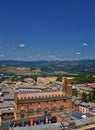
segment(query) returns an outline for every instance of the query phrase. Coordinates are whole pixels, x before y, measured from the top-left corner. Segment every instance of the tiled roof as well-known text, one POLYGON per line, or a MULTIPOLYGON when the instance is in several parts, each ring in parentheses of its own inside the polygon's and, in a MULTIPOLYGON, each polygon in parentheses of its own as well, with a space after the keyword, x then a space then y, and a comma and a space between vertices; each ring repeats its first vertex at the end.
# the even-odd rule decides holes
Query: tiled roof
POLYGON ((2 108, 13 107, 13 104, 9 103, 0 103, 0 108, 2 108))
POLYGON ((89 105, 87 103, 83 102, 79 104, 86 107, 89 105))
POLYGON ((6 113, 14 113, 14 109, 12 110, 2 110, 1 114, 2 112, 3 114, 6 113))
POLYGON ((5 95, 4 100, 7 99, 14 99, 14 95, 5 95))

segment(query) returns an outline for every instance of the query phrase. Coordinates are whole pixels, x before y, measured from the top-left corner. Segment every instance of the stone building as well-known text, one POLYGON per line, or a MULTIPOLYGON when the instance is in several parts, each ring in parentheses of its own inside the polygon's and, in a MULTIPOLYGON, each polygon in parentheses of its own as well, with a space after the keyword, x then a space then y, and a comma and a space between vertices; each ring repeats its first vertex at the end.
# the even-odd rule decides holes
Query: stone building
POLYGON ((38 83, 42 83, 47 84, 51 82, 55 82, 57 79, 57 77, 38 77, 37 80, 38 83))
POLYGON ((65 121, 69 119, 70 119, 70 115, 72 111, 72 91, 71 78, 64 78, 63 83, 63 89, 59 91, 58 90, 54 91, 48 91, 44 90, 40 92, 41 91, 37 92, 19 92, 15 93, 15 98, 14 109, 15 107, 14 112, 15 120, 10 122, 11 126, 14 121, 16 125, 17 121, 19 125, 29 125, 31 126, 37 124, 44 124, 60 122, 65 121))

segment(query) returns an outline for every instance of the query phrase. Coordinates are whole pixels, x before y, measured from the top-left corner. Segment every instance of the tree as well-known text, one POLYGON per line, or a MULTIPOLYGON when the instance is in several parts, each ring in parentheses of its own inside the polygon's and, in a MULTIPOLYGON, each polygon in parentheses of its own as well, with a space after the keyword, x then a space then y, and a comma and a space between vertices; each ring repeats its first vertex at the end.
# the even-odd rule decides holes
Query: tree
POLYGON ((87 95, 84 91, 82 94, 82 99, 81 97, 82 102, 88 102, 87 95))
POLYGON ((37 75, 31 75, 31 78, 37 82, 37 75))
POLYGON ((78 84, 85 83, 94 83, 95 82, 95 78, 90 75, 89 76, 87 75, 77 75, 73 80, 73 82, 80 83, 78 84))
POLYGON ((95 90, 94 88, 93 95, 93 100, 95 100, 95 90))
POLYGON ((91 102, 92 102, 93 98, 92 94, 89 94, 88 97, 88 101, 91 102))
POLYGON ((59 75, 58 74, 56 82, 57 81, 62 81, 62 75, 59 75))
POLYGON ((72 91, 72 96, 74 96, 78 97, 78 92, 76 91, 72 91))

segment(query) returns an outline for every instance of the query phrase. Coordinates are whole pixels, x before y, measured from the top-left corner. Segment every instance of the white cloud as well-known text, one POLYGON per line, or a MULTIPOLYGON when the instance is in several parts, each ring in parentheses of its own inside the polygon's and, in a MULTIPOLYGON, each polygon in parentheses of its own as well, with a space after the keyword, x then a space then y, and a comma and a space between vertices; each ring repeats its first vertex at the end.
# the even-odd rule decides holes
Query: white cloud
POLYGON ((21 48, 25 47, 25 44, 19 44, 20 49, 21 48))
POLYGON ((40 54, 37 54, 37 57, 40 57, 40 54))
POLYGON ((42 55, 41 60, 47 60, 47 58, 43 56, 42 55))
POLYGON ((55 60, 61 60, 61 58, 57 57, 56 56, 55 60))
POLYGON ((34 57, 32 56, 28 56, 27 59, 32 59, 34 57))
POLYGON ((86 47, 89 45, 87 43, 83 43, 83 46, 86 47))
POLYGON ((48 59, 49 57, 51 59, 56 57, 53 55, 48 55, 48 59))
POLYGON ((76 55, 80 55, 82 53, 80 52, 76 52, 76 55))
POLYGON ((0 54, 0 58, 4 57, 4 54, 0 54))
POLYGON ((47 59, 52 61, 53 60, 62 60, 62 57, 57 56, 53 55, 49 55, 48 54, 47 59))

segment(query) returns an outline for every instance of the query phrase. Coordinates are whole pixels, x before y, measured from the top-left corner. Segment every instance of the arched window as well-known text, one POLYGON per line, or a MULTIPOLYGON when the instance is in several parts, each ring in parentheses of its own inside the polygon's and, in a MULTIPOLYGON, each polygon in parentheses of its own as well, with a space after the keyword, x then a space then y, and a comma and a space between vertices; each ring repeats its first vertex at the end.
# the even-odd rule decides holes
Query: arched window
POLYGON ((25 114, 27 112, 25 110, 21 110, 20 112, 21 114, 25 114))
POLYGON ((21 114, 21 119, 24 119, 24 114, 21 114))
POLYGON ((47 111, 49 111, 49 109, 50 108, 46 107, 44 108, 44 112, 47 111))
POLYGON ((56 123, 57 121, 57 119, 54 115, 51 119, 51 123, 56 123))
POLYGON ((33 109, 32 109, 28 111, 28 115, 31 115, 29 116, 33 115, 34 111, 33 109))
POLYGON ((61 111, 65 110, 64 109, 64 106, 62 106, 58 109, 61 111))
POLYGON ((53 107, 52 110, 52 112, 56 112, 57 111, 57 107, 53 107))
POLYGON ((39 108, 36 110, 37 114, 40 114, 42 110, 43 109, 39 108))

